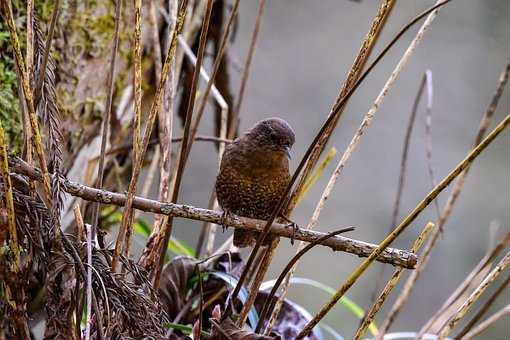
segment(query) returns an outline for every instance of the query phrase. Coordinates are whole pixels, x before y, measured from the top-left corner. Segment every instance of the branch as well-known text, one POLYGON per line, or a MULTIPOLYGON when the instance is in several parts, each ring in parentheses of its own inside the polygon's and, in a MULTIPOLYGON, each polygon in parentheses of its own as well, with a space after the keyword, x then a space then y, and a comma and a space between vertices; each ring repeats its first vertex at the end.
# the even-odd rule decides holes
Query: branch
MULTIPOLYGON (((135 196, 133 202, 133 208, 147 212, 220 224, 237 229, 252 231, 262 231, 266 221, 234 216, 225 218, 221 212, 199 208, 187 205, 166 203, 135 196)), ((126 195, 90 187, 74 182, 66 180, 63 186, 65 191, 70 194, 88 201, 98 202, 120 206, 124 206, 127 200, 126 195)), ((367 257, 376 249, 377 245, 340 236, 336 236, 322 242, 320 244, 336 251, 342 251, 362 257, 367 257)), ((388 248, 377 257, 377 261, 411 269, 415 267, 418 259, 416 255, 406 250, 401 250, 393 248, 388 248)), ((305 230, 301 228, 296 228, 295 232, 285 224, 273 223, 269 232, 280 237, 291 238, 307 242, 313 242, 327 234, 305 230)), ((11 157, 9 161, 11 170, 17 173, 25 175, 34 180, 41 180, 42 176, 39 170, 17 157, 11 157)))

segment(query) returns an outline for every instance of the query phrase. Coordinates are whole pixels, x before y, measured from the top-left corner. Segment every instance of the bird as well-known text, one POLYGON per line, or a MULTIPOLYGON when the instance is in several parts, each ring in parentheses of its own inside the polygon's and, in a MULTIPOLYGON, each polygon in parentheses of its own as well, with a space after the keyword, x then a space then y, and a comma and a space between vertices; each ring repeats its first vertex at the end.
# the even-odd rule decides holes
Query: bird
MULTIPOLYGON (((273 210, 284 193, 290 181, 289 162, 291 149, 295 141, 295 135, 293 129, 285 120, 274 117, 259 121, 250 129, 225 147, 215 185, 216 194, 219 205, 226 214, 232 213, 239 216, 265 220, 269 219, 273 210)), ((254 245, 258 237, 258 232, 239 230, 234 230, 234 245, 241 248, 254 245)))

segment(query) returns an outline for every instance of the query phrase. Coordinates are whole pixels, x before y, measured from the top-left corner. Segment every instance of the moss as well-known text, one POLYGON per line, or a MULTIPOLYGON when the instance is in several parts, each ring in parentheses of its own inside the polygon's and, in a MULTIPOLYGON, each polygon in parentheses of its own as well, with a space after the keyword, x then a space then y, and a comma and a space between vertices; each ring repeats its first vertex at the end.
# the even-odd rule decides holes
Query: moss
MULTIPOLYGON (((19 153, 21 150, 23 142, 20 103, 18 92, 17 78, 8 29, 3 21, 0 21, 0 118, 5 130, 10 152, 19 153)), ((14 0, 12 4, 13 13, 15 17, 18 30, 18 35, 23 53, 26 48, 26 5, 25 1, 14 0)), ((36 12, 38 16, 44 20, 49 18, 53 9, 52 1, 36 1, 36 12)))
POLYGON ((1 21, 0 24, 0 52, 0 79, 0 118, 6 133, 6 137, 10 152, 18 153, 21 149, 22 143, 22 128, 20 110, 20 103, 18 98, 17 79, 15 71, 15 67, 10 47, 10 41, 9 34, 1 21))

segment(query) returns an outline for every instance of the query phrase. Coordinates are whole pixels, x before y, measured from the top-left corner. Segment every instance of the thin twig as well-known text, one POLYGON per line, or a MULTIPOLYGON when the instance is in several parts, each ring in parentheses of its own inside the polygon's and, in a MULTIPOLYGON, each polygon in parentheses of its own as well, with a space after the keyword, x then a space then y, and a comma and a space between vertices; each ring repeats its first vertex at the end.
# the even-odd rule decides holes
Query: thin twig
POLYGON ((8 150, 3 127, 0 122, 0 173, 2 178, 3 188, 3 195, 7 212, 8 242, 10 250, 14 256, 12 271, 16 274, 21 270, 20 254, 20 249, 18 241, 18 235, 16 225, 16 221, 12 188, 12 184, 9 172, 8 158, 7 154, 8 150))
MULTIPOLYGON (((171 65, 168 81, 164 88, 163 101, 163 109, 158 110, 158 132, 159 146, 153 156, 159 160, 160 177, 159 178, 159 200, 164 201, 169 201, 169 194, 170 174, 172 155, 172 132, 175 90, 177 86, 176 79, 176 63, 174 58, 171 65)), ((159 83, 162 71, 161 49, 156 11, 156 5, 157 1, 150 1, 149 8, 149 20, 151 27, 154 52, 156 82, 159 83)), ((169 11, 171 18, 167 24, 167 31, 169 32, 165 41, 165 46, 169 45, 169 39, 176 28, 177 6, 178 8, 177 0, 168 1, 169 11)), ((155 216, 152 231, 152 233, 158 233, 163 224, 166 223, 166 218, 161 216, 155 216)), ((146 250, 144 248, 144 255, 146 250)))
MULTIPOLYGON (((433 233, 424 248, 420 262, 416 270, 411 273, 405 283, 403 293, 398 298, 379 330, 381 334, 386 333, 398 314, 409 298, 412 288, 418 279, 430 259, 432 250, 440 236, 440 231, 443 227, 448 219, 459 196, 463 188, 466 177, 469 172, 469 165, 456 181, 449 197, 443 208, 441 215, 437 223, 438 228, 433 233)), ((489 105, 486 110, 480 122, 479 129, 473 147, 480 144, 488 128, 510 74, 510 61, 500 75, 496 90, 489 105)))
POLYGON ((207 101, 212 88, 213 83, 217 74, 219 70, 226 46, 229 40, 229 37, 232 30, 233 23, 238 11, 240 0, 235 0, 228 21, 227 25, 223 33, 218 51, 214 62, 212 71, 210 75, 210 78, 203 93, 201 102, 199 107, 197 111, 195 119, 191 129, 190 138, 190 143, 185 145, 186 146, 186 150, 184 161, 186 161, 189 156, 193 143, 195 137, 197 133, 200 122, 206 107, 207 101))
MULTIPOLYGON (((308 159, 313 149, 335 118, 335 114, 331 114, 326 120, 310 145, 291 178, 285 191, 275 207, 269 218, 263 231, 260 233, 256 243, 252 250, 235 288, 232 295, 234 300, 237 297, 245 279, 248 271, 253 263, 256 254, 260 248, 262 243, 266 237, 273 222, 287 204, 289 194, 300 173, 308 159)), ((392 40, 375 59, 342 99, 336 104, 334 112, 340 110, 345 103, 352 95, 367 76, 389 50, 400 38, 405 32, 417 22, 429 13, 451 1, 452 0, 446 0, 433 6, 416 17, 409 23, 402 28, 392 40)), ((222 316, 223 319, 230 315, 231 311, 229 307, 222 316)))
MULTIPOLYGON (((270 317, 264 332, 266 335, 270 334, 273 326, 277 320, 285 299, 289 288, 290 287, 291 279, 297 269, 298 261, 287 274, 283 283, 280 293, 279 293, 270 317)), ((332 148, 321 164, 317 167, 316 171, 310 176, 307 182, 304 186, 300 196, 299 196, 296 204, 298 204, 300 199, 302 199, 306 193, 313 185, 324 170, 326 166, 336 153, 336 149, 332 148)), ((298 245, 296 251, 296 255, 304 248, 305 244, 301 241, 298 245)), ((311 230, 308 224, 308 230, 311 230)))
MULTIPOLYGON (((266 221, 234 216, 224 217, 221 212, 198 208, 191 206, 157 201, 139 197, 135 197, 133 201, 133 208, 153 213, 220 224, 237 229, 260 232, 265 225, 266 221)), ((90 187, 67 180, 64 184, 64 190, 71 195, 90 201, 119 206, 125 206, 127 199, 126 195, 90 187)), ((320 243, 334 250, 347 252, 362 257, 370 255, 377 246, 373 244, 344 237, 337 236, 320 243)), ((270 232, 276 236, 295 239, 310 242, 325 235, 324 233, 306 230, 301 228, 291 229, 286 224, 272 223, 270 232)), ((417 257, 410 252, 392 248, 387 248, 377 260, 381 262, 412 269, 416 265, 417 257)), ((19 158, 13 158, 9 160, 12 171, 29 177, 35 180, 41 180, 41 175, 39 171, 19 158)))
POLYGON ((260 286, 264 279, 266 273, 274 255, 277 249, 278 243, 281 241, 277 238, 272 240, 270 245, 264 249, 260 250, 263 254, 259 265, 253 269, 257 268, 253 281, 250 287, 248 296, 243 306, 238 318, 237 323, 237 327, 243 328, 244 324, 245 323, 252 306, 254 303, 259 292, 260 286))
POLYGON ((141 0, 134 0, 134 17, 135 21, 134 25, 133 42, 133 53, 134 93, 134 115, 133 138, 133 158, 135 162, 139 156, 139 152, 141 140, 142 101, 142 77, 141 32, 141 18, 142 4, 141 0))
POLYGON ((503 292, 510 282, 510 274, 505 280, 492 294, 482 307, 476 314, 465 326, 462 330, 454 339, 460 339, 465 337, 467 339, 471 339, 475 336, 472 334, 479 334, 482 329, 484 329, 483 325, 486 321, 482 323, 478 326, 476 328, 472 329, 475 324, 480 320, 494 303, 500 295, 503 292))
MULTIPOLYGON (((60 234, 64 244, 67 247, 70 254, 73 258, 75 263, 79 269, 80 274, 84 280, 87 278, 87 272, 83 263, 77 251, 72 243, 68 239, 66 235, 59 229, 58 231, 60 234)), ((98 338, 101 340, 105 340, 104 332, 103 327, 103 322, 96 296, 95 291, 91 289, 92 303, 92 307, 94 311, 96 317, 95 319, 97 323, 96 330, 97 328, 98 338)))
MULTIPOLYGON (((424 335, 438 319, 445 318, 444 313, 450 309, 454 303, 458 302, 460 297, 462 296, 473 283, 473 281, 483 273, 487 271, 489 267, 499 254, 502 251, 507 247, 510 242, 510 233, 507 233, 493 248, 489 248, 486 254, 466 277, 463 281, 443 304, 439 310, 435 314, 422 328, 418 334, 416 339, 421 339, 422 335, 424 335)), ((406 286, 400 294, 404 294, 404 289, 410 289, 406 286)))
POLYGON ((242 74, 241 81, 237 97, 237 101, 231 119, 231 124, 230 124, 227 136, 232 139, 234 138, 239 124, 239 115, 242 103, 247 82, 250 72, 251 65, 257 42, 258 35, 260 30, 261 22, 262 17, 265 5, 266 0, 259 0, 259 6, 254 28, 252 34, 249 48, 242 74))
MULTIPOLYGON (((184 171, 187 155, 187 146, 191 135, 190 131, 193 113, 200 75, 206 44, 213 4, 213 0, 207 0, 206 14, 203 20, 198 49, 196 67, 194 72, 191 86, 189 99, 187 105, 183 136, 183 140, 180 146, 180 154, 176 166, 175 182, 172 188, 172 193, 171 202, 176 204, 178 197, 182 178, 184 171)), ((155 289, 158 289, 168 243, 170 239, 173 225, 173 219, 170 215, 160 232, 161 237, 156 240, 153 254, 159 255, 159 258, 154 262, 156 265, 153 272, 153 285, 155 289)))
POLYGON ((458 309, 456 314, 449 320, 448 324, 441 329, 439 333, 439 339, 444 339, 458 323, 466 314, 474 303, 477 301, 485 290, 499 275, 502 272, 510 265, 510 251, 505 256, 494 268, 485 278, 479 286, 475 289, 464 303, 458 309))
MULTIPOLYGON (((111 113, 112 109, 114 85, 114 79, 116 64, 116 58, 119 42, 119 36, 121 16, 122 0, 115 0, 115 26, 113 40, 113 46, 110 57, 110 65, 107 78, 107 95, 105 107, 105 114, 103 115, 101 143, 100 152, 100 156, 97 175, 97 188, 102 190, 103 184, 105 158, 105 154, 109 131, 111 113)), ((98 225, 100 209, 100 203, 94 205, 92 216, 92 231, 93 239, 96 234, 99 236, 98 229, 98 225)), ((98 237, 101 244, 102 242, 102 237, 98 237)), ((104 243, 99 245, 103 247, 104 243)))
MULTIPOLYGON (((389 280, 384 288, 363 318, 361 324, 357 330, 354 339, 359 340, 361 339, 372 322, 376 315, 380 310, 382 306, 391 292, 395 287, 399 281, 401 277, 404 272, 403 268, 397 268, 389 280)), ((432 230, 434 226, 430 221, 423 229, 414 243, 411 250, 413 253, 417 253, 432 230)))
MULTIPOLYGON (((133 156, 134 164, 141 164, 138 159, 142 153, 140 152, 141 146, 141 131, 142 109, 142 81, 141 30, 142 0, 134 0, 134 15, 135 19, 134 32, 134 57, 133 55, 134 63, 134 102, 133 133, 133 156)), ((122 253, 124 257, 129 258, 129 253, 133 228, 129 227, 133 222, 133 213, 132 208, 126 207, 123 212, 120 228, 126 230, 125 234, 124 245, 122 253)), ((128 192, 128 196, 134 196, 136 192, 136 186, 132 187, 130 185, 128 192)), ((158 109, 161 105, 159 102, 158 109)))
MULTIPOLYGON (((393 210, 391 223, 389 227, 391 228, 397 224, 398 220, 401 199, 405 183, 406 175, 408 153, 413 129, 417 114, 417 110, 425 89, 427 74, 425 73, 422 77, 412 108, 405 134, 401 159, 399 176, 396 196, 393 210)), ((372 304, 375 301, 379 288, 382 284, 384 278, 385 266, 380 267, 380 268, 374 289, 371 295, 372 304)), ((389 228, 388 233, 392 231, 389 228)))
MULTIPOLYGON (((34 84, 35 80, 34 65, 34 5, 33 0, 27 0, 26 32, 27 36, 26 45, 26 66, 30 84, 34 84)), ((26 116, 26 105, 24 102, 24 97, 19 83, 18 82, 19 95, 21 103, 21 107, 23 120, 24 142, 25 149, 24 154, 28 163, 32 165, 33 155, 33 148, 31 142, 31 129, 29 121, 26 116)), ((30 189, 33 193, 36 188, 31 187, 30 189)), ((32 182, 30 186, 34 186, 32 182)))
POLYGON ((487 146, 491 144, 494 140, 510 123, 510 113, 497 125, 495 129, 460 162, 408 215, 379 245, 375 251, 352 273, 346 281, 337 291, 328 303, 321 308, 321 309, 314 317, 304 328, 297 337, 297 339, 303 339, 329 311, 367 269, 372 264, 379 253, 392 243, 441 192, 474 161, 487 146))
POLYGON ((370 29, 365 38, 361 46, 357 56, 337 97, 329 115, 332 117, 332 122, 320 137, 309 157, 296 187, 292 193, 289 205, 286 212, 290 212, 294 207, 308 177, 317 163, 342 115, 344 109, 350 96, 349 94, 361 77, 363 69, 370 56, 373 49, 397 0, 384 0, 379 7, 377 13, 372 22, 370 29))
POLYGON ((504 316, 510 314, 510 305, 507 305, 481 323, 475 328, 464 336, 461 340, 466 340, 473 339, 485 330, 504 316))
POLYGON ((321 197, 317 204, 309 224, 309 228, 313 229, 317 223, 320 214, 324 207, 327 200, 332 192, 337 180, 341 174, 347 162, 350 158, 359 143, 367 128, 370 126, 377 111, 385 97, 396 80, 407 63, 410 57, 414 52, 421 40, 426 30, 430 25, 437 14, 437 12, 432 12, 422 26, 393 71, 368 112, 364 117, 359 127, 341 158, 336 168, 330 178, 326 187, 323 192, 321 197))
MULTIPOLYGON (((119 230, 116 241, 112 262, 112 268, 115 272, 118 263, 120 254, 123 253, 123 242, 128 229, 133 227, 128 223, 132 218, 132 208, 137 181, 140 174, 144 157, 150 138, 157 113, 161 104, 161 100, 163 93, 164 86, 167 80, 171 62, 175 54, 177 35, 181 32, 187 8, 187 0, 183 0, 180 5, 176 28, 173 32, 170 45, 168 49, 163 68, 161 78, 156 91, 155 97, 152 103, 147 120, 147 123, 144 132, 140 154, 134 166, 132 175, 128 189, 128 193, 133 193, 128 198, 126 202, 125 209, 131 211, 131 214, 123 214, 123 221, 119 230)), ((124 246, 129 247, 129 243, 124 246)))
POLYGON ((310 243, 304 247, 298 252, 292 258, 287 264, 280 274, 272 288, 261 310, 260 315, 259 321, 256 327, 255 332, 259 333, 263 325, 273 297, 275 296, 277 290, 287 275, 292 269, 299 260, 305 254, 318 244, 336 235, 354 230, 354 228, 345 228, 335 231, 331 232, 327 234, 313 242, 310 243))
MULTIPOLYGON (((217 143, 217 142, 229 144, 233 140, 212 136, 199 135, 195 137, 195 141, 213 142, 217 143)), ((129 151, 132 147, 132 142, 124 145, 116 147, 113 147, 108 150, 105 155, 108 156, 129 151)), ((171 139, 171 143, 182 142, 183 137, 175 137, 171 139)), ((160 143, 158 139, 154 139, 149 142, 149 145, 156 145, 160 143)), ((91 159, 90 162, 94 162, 99 160, 99 156, 91 159)))
MULTIPOLYGON (((426 140, 426 153, 427 167, 431 183, 431 187, 433 187, 437 184, 435 177, 432 159, 432 116, 433 94, 433 89, 432 72, 428 69, 425 74, 427 93, 426 118, 425 130, 426 140)), ((440 215, 439 203, 437 199, 433 201, 436 211, 438 220, 440 215)))
MULTIPOLYGON (((87 301, 86 312, 87 317, 86 321, 85 338, 87 340, 91 339, 90 338, 90 330, 92 319, 91 310, 92 312, 92 232, 91 228, 87 228, 86 234, 87 254, 87 265, 86 288, 86 303, 87 301)), ((75 204, 73 211, 78 230, 85 230, 85 227, 82 215, 78 204, 75 204)))

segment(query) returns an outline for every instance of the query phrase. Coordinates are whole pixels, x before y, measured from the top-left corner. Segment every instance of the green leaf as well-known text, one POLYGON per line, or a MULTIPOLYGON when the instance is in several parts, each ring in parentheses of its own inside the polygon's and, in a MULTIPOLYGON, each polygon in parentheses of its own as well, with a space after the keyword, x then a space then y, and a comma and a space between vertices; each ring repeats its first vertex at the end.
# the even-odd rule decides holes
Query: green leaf
MULTIPOLYGON (((189 245, 173 237, 172 236, 167 246, 167 250, 172 253, 179 256, 195 257, 195 252, 193 248, 189 245)), ((151 226, 145 221, 141 219, 136 219, 134 226, 135 232, 141 235, 146 238, 150 236, 151 230, 151 226)), ((169 259, 167 256, 167 262, 169 259)))
MULTIPOLYGON (((168 323, 164 325, 168 328, 171 328, 175 330, 181 331, 182 333, 186 335, 190 335, 192 332, 192 326, 185 325, 181 324, 173 323, 168 323)), ((206 336, 209 337, 210 335, 211 334, 205 331, 201 331, 202 336, 206 336)))

